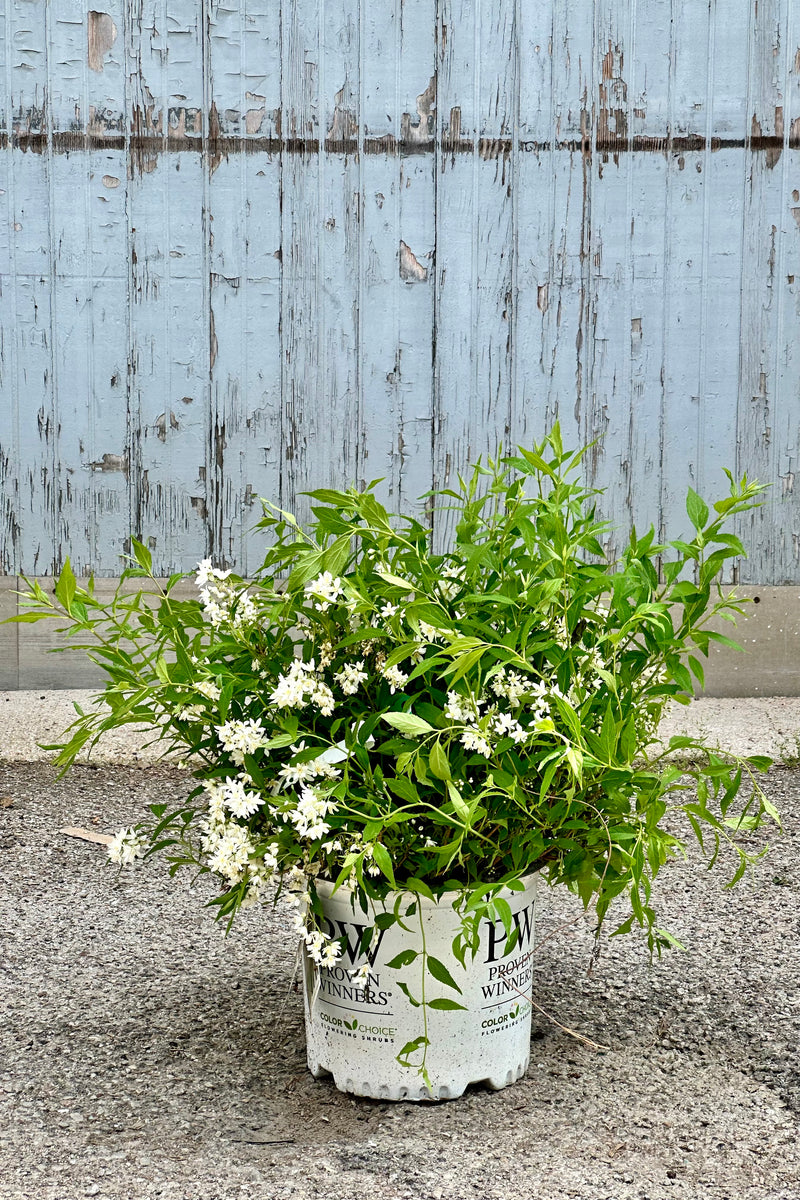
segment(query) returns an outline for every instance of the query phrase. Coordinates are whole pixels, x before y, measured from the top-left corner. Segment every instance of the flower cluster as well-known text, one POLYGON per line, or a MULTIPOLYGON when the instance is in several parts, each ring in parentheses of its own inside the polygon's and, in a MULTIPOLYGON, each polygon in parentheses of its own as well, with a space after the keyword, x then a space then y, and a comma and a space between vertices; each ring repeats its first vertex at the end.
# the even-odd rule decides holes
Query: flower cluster
POLYGON ((260 720, 256 719, 230 720, 217 728, 217 736, 222 747, 230 756, 232 762, 238 765, 244 765, 245 756, 254 754, 267 747, 268 737, 260 720))
POLYGON ((227 624, 238 630, 257 621, 258 611, 252 598, 245 589, 240 588, 230 579, 232 571, 214 568, 209 558, 201 561, 196 572, 195 581, 200 591, 201 600, 206 618, 214 628, 219 628, 227 624))
POLYGON ((329 716, 334 712, 335 700, 330 687, 325 683, 315 665, 314 659, 306 662, 296 658, 285 673, 280 675, 270 698, 272 702, 278 709, 289 708, 301 709, 310 703, 316 706, 324 716, 329 716))
POLYGON ((134 828, 128 827, 122 829, 117 833, 109 844, 108 849, 109 858, 113 863, 121 865, 129 865, 137 859, 143 857, 147 847, 147 841, 140 836, 134 828))

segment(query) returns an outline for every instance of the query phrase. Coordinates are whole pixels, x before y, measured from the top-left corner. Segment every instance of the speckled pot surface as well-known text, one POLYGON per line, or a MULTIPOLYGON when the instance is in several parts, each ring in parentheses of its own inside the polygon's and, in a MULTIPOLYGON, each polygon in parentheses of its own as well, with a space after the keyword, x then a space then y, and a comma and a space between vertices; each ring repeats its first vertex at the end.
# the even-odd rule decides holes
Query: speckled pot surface
MULTIPOLYGON (((315 1077, 331 1073, 339 1091, 386 1100, 439 1100, 459 1097, 470 1083, 484 1082, 499 1090, 525 1075, 530 1057, 531 986, 537 875, 526 878, 524 891, 505 892, 520 938, 508 954, 503 922, 481 921, 479 953, 463 969, 452 953, 452 943, 461 926, 450 898, 436 903, 421 898, 418 913, 403 921, 413 930, 411 934, 394 925, 378 934, 367 959, 358 952, 361 934, 374 923, 375 909, 363 910, 350 890, 341 887, 334 895, 330 884, 317 884, 325 915, 323 927, 330 936, 346 938, 341 962, 332 968, 318 967, 304 954, 304 984, 308 1066, 315 1077), (422 957, 399 969, 387 966, 402 950, 422 950, 420 915, 424 925, 426 952, 445 964, 461 993, 425 974, 425 1000, 446 999, 464 1005, 464 1010, 444 1011, 426 1007, 428 1047, 425 1064, 431 1088, 416 1070, 396 1061, 406 1045, 425 1035, 423 1009, 414 1005, 397 983, 402 980, 417 1001, 422 997, 422 957), (353 979, 353 971, 368 960, 368 978, 361 985, 353 979)), ((409 895, 403 900, 402 913, 415 898, 409 895)), ((415 1064, 421 1062, 421 1049, 410 1057, 415 1064)))

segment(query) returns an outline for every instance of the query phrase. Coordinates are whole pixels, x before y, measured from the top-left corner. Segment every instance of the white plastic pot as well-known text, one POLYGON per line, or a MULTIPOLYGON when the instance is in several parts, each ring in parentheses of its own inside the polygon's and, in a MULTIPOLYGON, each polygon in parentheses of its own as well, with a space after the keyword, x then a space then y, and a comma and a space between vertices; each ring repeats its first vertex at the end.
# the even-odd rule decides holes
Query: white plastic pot
MULTIPOLYGON (((537 875, 526 878, 524 891, 504 892, 520 935, 511 953, 503 954, 507 938, 502 922, 481 921, 479 951, 473 960, 467 953, 465 970, 452 953, 452 942, 461 927, 450 897, 439 902, 417 899, 425 931, 425 950, 446 966, 462 994, 425 974, 425 1000, 453 999, 466 1008, 447 1012, 426 1006, 428 1046, 425 1065, 431 1084, 430 1090, 416 1068, 401 1065, 396 1059, 406 1045, 424 1035, 424 1009, 414 1006, 397 984, 401 979, 418 1001, 422 991, 422 957, 397 970, 386 966, 401 950, 422 950, 419 914, 403 920, 413 931, 410 935, 396 924, 378 934, 367 959, 358 949, 363 930, 374 925, 375 912, 392 911, 392 896, 378 910, 361 908, 351 891, 318 881, 317 888, 325 916, 322 927, 331 937, 345 937, 346 947, 341 961, 333 968, 317 967, 304 951, 304 984, 308 1066, 315 1078, 330 1072, 339 1091, 386 1100, 436 1100, 459 1097, 470 1083, 484 1082, 498 1090, 524 1076, 530 1057, 531 986, 537 875), (369 960, 367 984, 354 983, 351 972, 369 960)), ((401 907, 402 913, 416 897, 405 894, 401 907)), ((411 1056, 415 1065, 421 1061, 422 1050, 411 1056)))

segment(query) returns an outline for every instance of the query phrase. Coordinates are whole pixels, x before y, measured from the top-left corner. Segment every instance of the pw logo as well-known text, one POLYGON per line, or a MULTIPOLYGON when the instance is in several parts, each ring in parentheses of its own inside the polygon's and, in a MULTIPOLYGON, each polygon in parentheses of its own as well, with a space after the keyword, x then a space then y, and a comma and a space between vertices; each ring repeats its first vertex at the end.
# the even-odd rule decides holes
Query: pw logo
POLYGON ((342 939, 343 952, 342 957, 352 965, 365 954, 370 966, 374 966, 385 933, 384 929, 379 930, 375 939, 366 947, 362 946, 368 926, 343 921, 324 918, 321 923, 322 931, 330 938, 335 940, 342 939))
MULTIPOLYGON (((512 935, 516 930, 514 949, 521 950, 530 944, 533 932, 534 900, 528 906, 512 915, 513 923, 512 935)), ((506 934, 502 921, 491 922, 487 920, 486 925, 488 932, 488 954, 485 961, 490 964, 506 953, 502 946, 510 935, 506 934)))

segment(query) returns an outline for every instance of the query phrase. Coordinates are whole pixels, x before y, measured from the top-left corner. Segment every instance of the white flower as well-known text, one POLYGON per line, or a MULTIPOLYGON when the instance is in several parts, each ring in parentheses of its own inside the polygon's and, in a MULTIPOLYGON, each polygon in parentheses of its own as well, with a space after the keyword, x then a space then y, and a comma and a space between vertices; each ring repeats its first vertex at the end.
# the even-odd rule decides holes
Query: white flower
POLYGON ((328 800, 321 796, 312 788, 305 786, 301 790, 300 797, 295 810, 289 813, 289 817, 299 836, 311 840, 317 840, 330 831, 330 825, 325 822, 324 817, 337 808, 335 802, 328 800))
POLYGON ((219 698, 221 689, 216 684, 209 680, 202 680, 195 683, 195 690, 207 698, 215 701, 219 698))
POLYGON ((362 987, 367 981, 370 970, 370 965, 368 961, 359 967, 348 971, 351 982, 358 986, 362 987))
POLYGON ((380 614, 386 621, 392 617, 399 611, 399 606, 387 601, 380 610, 380 614))
POLYGON ((211 826, 215 826, 225 822, 224 785, 216 780, 203 780, 202 785, 208 796, 208 820, 211 826))
POLYGON ((333 714, 335 703, 334 697, 329 687, 325 684, 320 682, 316 684, 310 698, 323 716, 329 716, 333 714))
POLYGON ((345 695, 352 695, 357 692, 360 684, 368 679, 368 675, 364 668, 364 660, 359 660, 354 663, 345 665, 340 672, 334 673, 334 679, 345 695))
POLYGON ((390 685, 390 691, 393 695, 396 690, 403 687, 408 680, 409 676, 400 670, 398 666, 392 666, 390 667, 382 667, 380 672, 383 677, 390 685))
POLYGON ((240 628, 245 625, 254 623, 258 617, 258 610, 252 598, 245 592, 240 594, 237 599, 236 608, 233 620, 234 628, 240 628))
POLYGON ((491 687, 495 695, 506 698, 510 703, 515 705, 519 704, 523 696, 531 690, 531 683, 517 672, 509 671, 502 667, 492 680, 491 687))
POLYGON ((326 571, 319 576, 305 585, 305 592, 320 611, 327 611, 331 604, 336 602, 343 593, 342 583, 339 577, 334 578, 330 572, 326 571))
POLYGON ((233 815, 245 819, 249 818, 263 804, 263 798, 256 792, 247 790, 244 783, 241 779, 227 778, 222 789, 224 802, 226 806, 233 815))
POLYGON ((313 660, 307 664, 296 658, 285 674, 279 676, 277 684, 270 696, 270 701, 280 708, 303 708, 306 703, 306 693, 311 692, 315 685, 313 660))
POLYGON ((563 617, 558 617, 553 630, 553 635, 556 642, 562 649, 568 649, 571 643, 569 634, 563 617))
POLYGON ((190 720, 196 720, 207 717, 206 711, 202 704, 192 704, 175 710, 174 715, 174 719, 183 721, 190 720))
POLYGON ((447 599, 453 599, 457 594, 463 581, 461 571, 461 569, 453 564, 449 564, 442 570, 442 575, 445 579, 440 579, 438 586, 443 596, 447 599))
POLYGON ((423 620, 418 621, 420 634, 425 641, 432 642, 442 639, 443 636, 440 630, 423 620))
POLYGON ((506 736, 510 737, 517 743, 524 742, 527 738, 527 733, 515 718, 509 713, 497 713, 492 720, 492 727, 495 733, 502 737, 506 736))
POLYGON ((214 872, 221 875, 230 883, 238 883, 243 879, 251 854, 256 850, 245 828, 235 822, 229 822, 220 829, 216 837, 208 839, 210 844, 205 847, 210 853, 207 866, 214 872))
POLYGON ((129 865, 137 859, 143 857, 146 849, 146 842, 140 838, 133 827, 126 827, 119 831, 108 846, 108 855, 112 862, 121 865, 129 865))
POLYGON ((213 567, 210 559, 206 558, 198 564, 195 580, 196 586, 200 589, 206 588, 213 581, 224 581, 230 576, 231 570, 222 571, 213 567))
POLYGON ((333 657, 333 643, 329 640, 325 640, 320 647, 319 652, 319 669, 322 670, 329 666, 333 657))
POLYGON ((460 739, 461 743, 469 750, 474 750, 485 757, 490 757, 492 750, 490 743, 482 733, 476 728, 467 728, 462 733, 460 739))
POLYGON ((318 928, 307 931, 300 931, 307 951, 312 961, 324 967, 332 967, 341 958, 341 947, 338 942, 327 938, 318 928))
POLYGON ((448 691, 448 697, 444 712, 448 719, 457 723, 473 722, 478 716, 478 710, 483 701, 461 695, 454 691, 448 691))
POLYGON ((341 956, 341 947, 338 942, 328 941, 322 950, 321 955, 321 965, 327 967, 331 967, 338 961, 341 956))
POLYGON ((295 763, 288 764, 282 767, 278 773, 278 777, 283 785, 290 786, 300 783, 304 783, 313 779, 317 775, 316 767, 312 759, 295 763))
POLYGON ((246 721, 231 720, 225 723, 217 729, 217 735, 223 747, 230 755, 234 763, 243 766, 245 755, 255 753, 260 749, 264 749, 269 740, 260 720, 250 719, 246 721))

